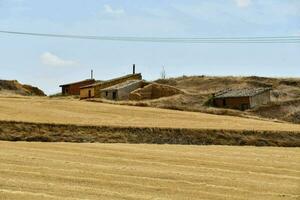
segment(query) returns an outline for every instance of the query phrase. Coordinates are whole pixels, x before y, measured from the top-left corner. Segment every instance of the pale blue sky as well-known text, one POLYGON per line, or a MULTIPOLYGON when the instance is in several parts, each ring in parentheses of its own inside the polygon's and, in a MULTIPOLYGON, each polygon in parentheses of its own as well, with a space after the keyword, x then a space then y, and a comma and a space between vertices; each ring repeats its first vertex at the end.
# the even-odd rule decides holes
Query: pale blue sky
MULTIPOLYGON (((59 91, 58 84, 89 78, 90 69, 94 69, 96 79, 108 79, 131 72, 131 65, 135 62, 138 71, 143 73, 145 79, 151 80, 159 78, 161 69, 164 65, 168 76, 195 75, 249 75, 272 76, 300 76, 300 44, 197 44, 139 43, 46 38, 0 34, 0 79, 16 79, 22 82, 38 86, 50 94, 59 91)), ((300 0, 294 0, 155 0, 149 1, 141 0, 0 0, 0 30, 65 34, 109 36, 191 37, 224 37, 247 36, 300 36, 300 0)))

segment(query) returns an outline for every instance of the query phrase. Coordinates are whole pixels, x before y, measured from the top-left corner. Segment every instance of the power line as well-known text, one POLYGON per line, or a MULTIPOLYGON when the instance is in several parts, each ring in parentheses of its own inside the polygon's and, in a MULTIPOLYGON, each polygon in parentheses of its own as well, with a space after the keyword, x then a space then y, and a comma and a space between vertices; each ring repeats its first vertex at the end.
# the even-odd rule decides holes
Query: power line
POLYGON ((193 37, 189 38, 183 37, 182 38, 176 37, 127 37, 105 36, 99 36, 77 35, 54 34, 48 33, 40 33, 26 32, 6 31, 0 30, 0 33, 16 35, 22 35, 40 37, 64 38, 71 39, 84 39, 93 40, 112 41, 135 42, 150 42, 163 43, 161 42, 170 43, 300 43, 300 36, 290 36, 268 37, 197 37, 193 37))

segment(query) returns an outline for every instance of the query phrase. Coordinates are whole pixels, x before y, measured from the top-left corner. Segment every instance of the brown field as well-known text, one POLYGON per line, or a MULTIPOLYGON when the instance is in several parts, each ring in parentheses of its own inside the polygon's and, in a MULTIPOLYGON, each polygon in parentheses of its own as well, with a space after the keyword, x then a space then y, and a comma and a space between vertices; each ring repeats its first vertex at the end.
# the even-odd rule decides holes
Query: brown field
POLYGON ((284 123, 278 123, 264 120, 252 119, 230 116, 214 115, 202 113, 188 112, 162 109, 115 105, 80 101, 73 99, 54 99, 35 97, 22 97, 16 98, 0 97, 0 120, 5 120, 30 122, 47 123, 68 124, 106 126, 146 127, 173 128, 213 129, 234 130, 255 130, 278 131, 300 131, 300 125, 284 123))
POLYGON ((177 199, 253 199, 257 200, 280 199, 300 199, 300 148, 267 148, 245 147, 213 146, 146 145, 120 144, 81 144, 59 143, 22 143, 0 142, 0 199, 29 199, 33 200, 52 199, 177 199))

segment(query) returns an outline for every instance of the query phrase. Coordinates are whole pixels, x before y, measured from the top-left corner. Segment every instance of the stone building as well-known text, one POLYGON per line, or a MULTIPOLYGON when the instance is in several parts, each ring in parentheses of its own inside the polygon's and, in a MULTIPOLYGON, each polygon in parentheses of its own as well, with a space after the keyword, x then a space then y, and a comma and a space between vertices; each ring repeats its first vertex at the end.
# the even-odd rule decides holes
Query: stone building
POLYGON ((267 104, 271 101, 270 94, 271 88, 244 88, 246 89, 227 90, 214 94, 213 102, 214 106, 219 107, 237 109, 244 110, 256 107, 257 106, 267 104))
POLYGON ((118 84, 126 82, 132 80, 142 80, 142 76, 140 73, 136 74, 135 75, 135 71, 134 74, 131 74, 113 79, 106 81, 101 82, 97 82, 93 84, 87 85, 83 87, 80 88, 80 97, 81 99, 90 98, 100 98, 101 96, 101 90, 118 84))
POLYGON ((129 100, 129 96, 131 92, 139 88, 143 87, 144 84, 142 80, 128 80, 128 81, 112 86, 101 90, 101 98, 103 98, 111 100, 118 100, 116 101, 123 100, 129 100))

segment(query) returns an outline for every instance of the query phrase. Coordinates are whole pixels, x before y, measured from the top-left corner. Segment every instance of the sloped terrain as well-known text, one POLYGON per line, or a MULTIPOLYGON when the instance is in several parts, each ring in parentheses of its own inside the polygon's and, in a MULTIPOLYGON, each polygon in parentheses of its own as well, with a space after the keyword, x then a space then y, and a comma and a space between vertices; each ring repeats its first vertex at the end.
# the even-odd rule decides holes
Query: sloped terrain
POLYGON ((71 99, 55 99, 35 97, 9 98, 0 98, 0 120, 44 123, 67 124, 85 125, 106 126, 141 127, 170 128, 208 129, 221 130, 250 130, 273 131, 294 131, 298 132, 300 129, 300 125, 285 123, 279 123, 267 120, 253 119, 244 118, 232 116, 213 115, 204 113, 189 112, 143 107, 139 107, 115 105, 88 102, 71 99))
POLYGON ((244 147, 212 146, 151 145, 103 144, 38 143, 20 143, 0 142, 0 199, 28 200, 85 199, 171 199, 175 200, 190 199, 205 199, 212 200, 235 199, 274 200, 278 199, 295 200, 300 198, 299 187, 300 177, 300 148, 266 148, 244 147))
POLYGON ((300 99, 296 99, 296 100, 283 101, 279 101, 271 103, 268 105, 259 107, 249 111, 257 115, 268 118, 279 119, 295 123, 300 123, 300 99))
POLYGON ((173 78, 162 80, 157 80, 156 82, 173 86, 183 90, 185 94, 174 96, 176 97, 165 98, 149 102, 145 102, 145 105, 154 107, 167 108, 182 110, 203 112, 215 114, 241 116, 247 117, 256 116, 263 117, 291 122, 294 123, 300 123, 299 117, 300 103, 299 105, 300 93, 300 79, 292 78, 276 78, 258 77, 254 76, 250 77, 221 77, 199 76, 192 76, 190 77, 185 76, 177 78, 173 78), (232 110, 210 107, 206 105, 212 94, 225 89, 230 88, 236 89, 243 88, 252 88, 255 87, 272 87, 273 91, 271 93, 271 99, 273 103, 267 106, 260 108, 256 108, 247 112, 243 112, 236 110, 232 110))
POLYGON ((0 94, 5 95, 15 94, 19 95, 28 96, 46 96, 44 92, 40 89, 36 87, 29 85, 24 85, 20 83, 16 80, 0 80, 0 94))

